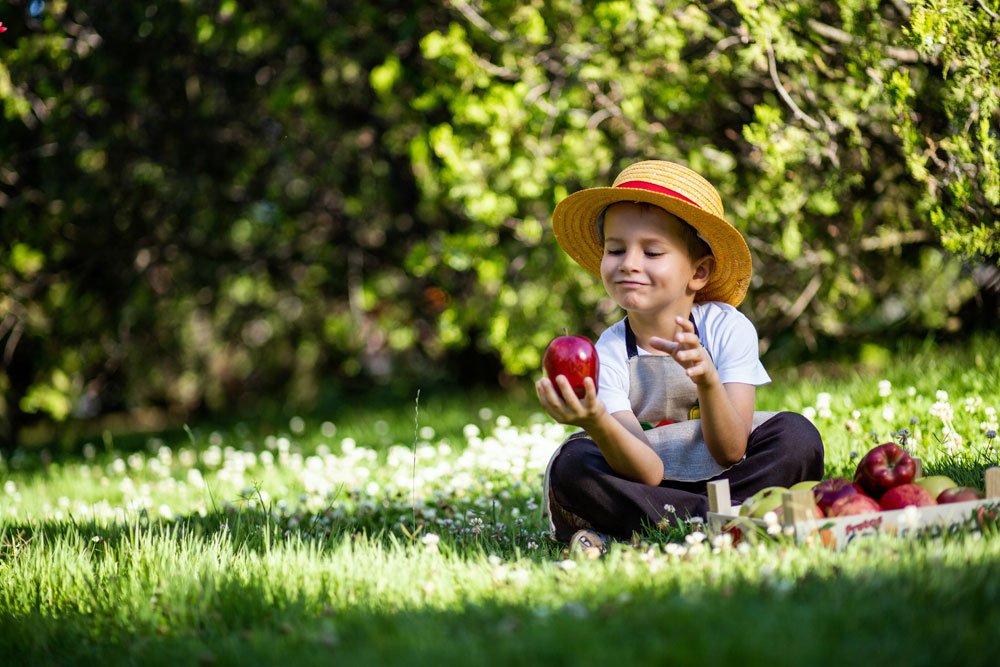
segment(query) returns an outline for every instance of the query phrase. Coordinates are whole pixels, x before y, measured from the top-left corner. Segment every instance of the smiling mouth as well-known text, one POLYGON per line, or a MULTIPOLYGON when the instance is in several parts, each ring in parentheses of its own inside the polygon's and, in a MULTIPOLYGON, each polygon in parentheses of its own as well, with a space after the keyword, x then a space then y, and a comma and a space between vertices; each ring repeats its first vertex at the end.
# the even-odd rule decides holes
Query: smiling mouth
POLYGON ((630 287, 634 287, 645 286, 645 283, 638 282, 634 281, 620 281, 616 284, 623 286, 630 287))

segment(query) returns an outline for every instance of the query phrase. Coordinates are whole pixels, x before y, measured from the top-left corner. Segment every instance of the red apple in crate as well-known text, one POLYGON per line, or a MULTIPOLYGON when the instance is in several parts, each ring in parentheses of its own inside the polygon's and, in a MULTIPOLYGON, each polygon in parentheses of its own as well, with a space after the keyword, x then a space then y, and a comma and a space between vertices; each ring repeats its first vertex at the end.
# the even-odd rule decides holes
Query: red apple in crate
POLYGON ((874 513, 880 511, 880 507, 878 502, 863 493, 858 492, 841 497, 832 503, 826 512, 826 516, 831 517, 838 517, 874 513))
POLYGON ((880 505, 883 510, 896 510, 911 506, 922 507, 937 504, 933 496, 924 487, 911 483, 896 486, 886 491, 880 499, 880 505))
POLYGON ((868 452, 860 461, 857 468, 854 480, 868 495, 875 499, 880 499, 883 493, 896 486, 912 483, 916 470, 915 462, 903 448, 895 443, 889 442, 877 446, 868 452))
POLYGON ((542 362, 544 370, 549 379, 555 384, 557 375, 562 375, 566 377, 577 396, 581 398, 585 395, 584 379, 588 376, 592 378, 596 386, 599 370, 599 359, 593 343, 587 337, 566 335, 557 337, 550 342, 544 353, 542 362))
POLYGON ((938 504, 944 504, 980 500, 985 496, 977 489, 965 486, 956 486, 944 490, 937 496, 936 500, 938 504))
POLYGON ((847 478, 840 477, 824 480, 812 488, 817 506, 825 513, 831 505, 840 498, 855 494, 860 491, 860 487, 847 478))

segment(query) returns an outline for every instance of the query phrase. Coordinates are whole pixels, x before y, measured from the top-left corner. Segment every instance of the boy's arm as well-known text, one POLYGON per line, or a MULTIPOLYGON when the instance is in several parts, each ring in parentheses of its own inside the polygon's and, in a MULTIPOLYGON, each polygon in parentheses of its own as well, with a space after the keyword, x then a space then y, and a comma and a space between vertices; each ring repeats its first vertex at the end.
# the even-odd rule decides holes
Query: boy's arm
POLYGON ((716 372, 715 381, 698 385, 699 403, 702 431, 707 446, 713 457, 720 465, 729 466, 739 462, 745 454, 752 423, 754 408, 756 386, 739 383, 721 383, 716 372))
POLYGON ((555 386, 548 378, 541 378, 536 384, 536 392, 543 407, 552 417, 561 423, 572 424, 584 429, 599 448, 610 466, 616 473, 628 479, 651 485, 659 485, 663 479, 663 462, 650 446, 639 421, 629 410, 609 414, 604 404, 597 396, 597 390, 591 378, 585 378, 585 395, 582 399, 578 398, 565 377, 559 375, 555 386))
POLYGON ((678 329, 673 341, 657 338, 651 339, 650 345, 656 349, 670 353, 686 370, 687 374, 697 386, 703 434, 707 446, 714 459, 722 466, 734 465, 743 458, 751 430, 755 403, 756 386, 742 383, 722 383, 715 365, 694 332, 694 325, 687 319, 677 318, 678 329))

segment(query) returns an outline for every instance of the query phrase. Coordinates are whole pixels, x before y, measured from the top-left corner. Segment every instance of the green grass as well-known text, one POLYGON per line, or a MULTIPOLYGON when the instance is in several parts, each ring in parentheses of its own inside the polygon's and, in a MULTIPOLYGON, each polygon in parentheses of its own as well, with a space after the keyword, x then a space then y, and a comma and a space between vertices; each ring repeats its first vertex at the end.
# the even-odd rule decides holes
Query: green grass
MULTIPOLYGON (((456 392, 408 398, 393 405, 346 403, 319 415, 207 425, 151 436, 98 438, 44 467, 22 457, 0 462, 0 664, 11 664, 293 664, 408 665, 581 663, 794 665, 811 664, 993 664, 1000 642, 1000 537, 995 529, 917 540, 873 539, 839 552, 775 541, 735 548, 697 532, 698 526, 615 546, 602 561, 568 560, 546 534, 538 513, 540 471, 566 429, 553 423, 528 401, 456 392)), ((775 384, 758 392, 759 408, 809 411, 825 439, 828 475, 851 473, 857 456, 877 442, 903 439, 931 472, 981 486, 983 469, 997 463, 995 432, 1000 384, 993 355, 998 339, 979 338, 957 348, 903 347, 880 369, 771 369, 775 384)))

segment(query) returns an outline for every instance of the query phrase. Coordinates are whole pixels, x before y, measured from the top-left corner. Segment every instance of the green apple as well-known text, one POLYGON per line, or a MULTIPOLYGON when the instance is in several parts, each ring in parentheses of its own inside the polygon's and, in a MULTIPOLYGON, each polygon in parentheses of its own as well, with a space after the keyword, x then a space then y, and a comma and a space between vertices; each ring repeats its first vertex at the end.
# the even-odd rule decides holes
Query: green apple
POLYGON ((941 475, 931 475, 914 479, 913 483, 922 487, 930 493, 931 497, 936 498, 943 490, 956 487, 957 483, 947 476, 941 475))
POLYGON ((773 511, 777 512, 782 505, 782 500, 783 494, 789 490, 785 487, 776 486, 773 486, 762 489, 746 500, 741 507, 740 512, 741 516, 747 516, 760 519, 769 511, 773 511))
POLYGON ((788 489, 793 491, 797 490, 811 490, 819 483, 818 479, 817 481, 807 480, 794 484, 788 489))

